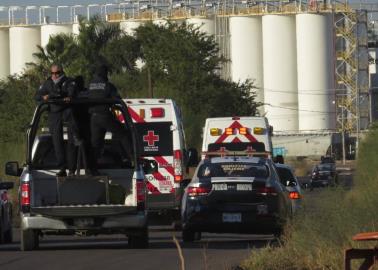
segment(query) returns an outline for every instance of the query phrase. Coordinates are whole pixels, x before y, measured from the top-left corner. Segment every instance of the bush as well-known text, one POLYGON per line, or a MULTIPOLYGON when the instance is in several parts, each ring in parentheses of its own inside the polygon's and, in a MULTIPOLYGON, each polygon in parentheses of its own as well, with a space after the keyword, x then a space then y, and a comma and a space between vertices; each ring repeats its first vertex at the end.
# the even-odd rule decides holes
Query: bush
POLYGON ((377 243, 358 243, 351 240, 353 235, 360 232, 377 231, 378 212, 375 208, 378 204, 378 197, 375 192, 378 188, 378 160, 376 156, 378 152, 378 128, 373 128, 364 142, 361 144, 357 162, 357 170, 353 178, 353 189, 345 189, 341 187, 333 189, 327 189, 313 196, 304 199, 304 210, 294 217, 292 223, 287 226, 286 231, 287 240, 285 246, 274 248, 270 246, 253 252, 251 257, 242 263, 243 269, 343 269, 343 258, 345 248, 372 246, 377 243))

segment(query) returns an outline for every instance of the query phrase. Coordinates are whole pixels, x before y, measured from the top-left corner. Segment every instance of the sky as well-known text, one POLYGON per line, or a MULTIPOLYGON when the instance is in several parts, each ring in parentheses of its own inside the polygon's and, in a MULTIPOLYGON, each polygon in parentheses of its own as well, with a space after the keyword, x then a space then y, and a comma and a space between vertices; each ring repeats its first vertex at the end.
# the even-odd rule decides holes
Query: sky
MULTIPOLYGON (((130 2, 130 0, 63 0, 0 0, 0 21, 4 21, 8 19, 8 9, 1 9, 1 7, 16 6, 66 6, 81 5, 85 6, 89 4, 107 4, 114 3, 130 2)), ((377 6, 375 9, 378 11, 378 0, 349 0, 350 3, 356 4, 361 3, 365 3, 376 4, 377 6)), ((45 15, 50 17, 51 19, 56 18, 56 9, 47 9, 45 15)), ((61 12, 62 20, 60 21, 65 21, 63 14, 67 14, 66 18, 68 21, 69 13, 68 9, 63 8, 60 12, 61 12)), ((18 11, 14 13, 16 18, 25 18, 25 11, 18 11)), ((38 17, 38 10, 28 10, 29 17, 38 17)), ((82 14, 86 14, 86 8, 78 8, 76 13, 82 14)), ((100 12, 99 7, 91 7, 91 13, 96 13, 100 12)), ((112 12, 112 9, 116 10, 116 6, 108 7, 108 12, 112 12)), ((374 21, 378 16, 378 12, 374 13, 374 21)), ((222 0, 205 0, 209 2, 221 1, 222 0)), ((161 3, 162 2, 165 0, 151 0, 153 2, 157 1, 161 3)), ((186 2, 190 0, 181 0, 182 2, 186 2)), ((175 2, 179 2, 180 0, 172 0, 175 2)), ((139 0, 142 2, 149 0, 139 0)), ((276 0, 266 0, 269 1, 278 1, 276 0)), ((341 2, 346 0, 337 0, 341 2)), ((326 0, 329 1, 336 1, 334 0, 326 0)), ((138 0, 132 0, 136 2, 138 0)), ((166 0, 167 2, 170 0, 166 0)), ((304 2, 307 0, 303 0, 304 2)))

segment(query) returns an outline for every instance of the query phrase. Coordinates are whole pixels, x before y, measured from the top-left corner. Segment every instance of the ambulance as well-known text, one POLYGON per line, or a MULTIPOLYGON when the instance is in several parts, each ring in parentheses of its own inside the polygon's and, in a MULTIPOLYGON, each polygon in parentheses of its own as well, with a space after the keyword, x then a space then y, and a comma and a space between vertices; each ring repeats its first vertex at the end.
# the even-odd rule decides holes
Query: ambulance
POLYGON ((202 159, 206 158, 206 152, 210 153, 218 152, 222 153, 222 151, 239 151, 262 152, 267 152, 268 157, 272 158, 272 142, 271 138, 272 132, 272 127, 270 126, 266 117, 254 117, 245 116, 241 117, 231 117, 207 118, 204 126, 203 133, 202 153, 201 157, 202 159))
POLYGON ((170 99, 125 99, 131 117, 137 130, 140 144, 138 148, 141 152, 141 156, 147 159, 156 161, 158 165, 158 171, 152 174, 147 174, 147 207, 151 220, 155 217, 163 221, 157 224, 165 223, 167 221, 172 222, 179 218, 179 212, 181 199, 183 190, 182 185, 186 171, 184 162, 186 153, 185 147, 185 139, 181 111, 175 102, 170 99))

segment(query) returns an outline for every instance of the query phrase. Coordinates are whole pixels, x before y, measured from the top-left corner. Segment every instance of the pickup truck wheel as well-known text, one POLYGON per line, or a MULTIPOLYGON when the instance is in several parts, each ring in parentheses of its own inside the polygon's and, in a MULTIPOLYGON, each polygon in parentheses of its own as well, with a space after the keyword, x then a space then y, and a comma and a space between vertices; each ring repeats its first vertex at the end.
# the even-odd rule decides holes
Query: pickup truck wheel
POLYGON ((5 232, 3 236, 4 236, 3 241, 4 239, 4 243, 12 243, 13 239, 12 234, 12 230, 11 228, 9 229, 5 232))
POLYGON ((137 234, 129 235, 128 238, 128 244, 130 248, 141 249, 143 249, 148 248, 149 244, 149 240, 148 229, 146 228, 142 230, 137 234))
POLYGON ((38 231, 32 230, 21 230, 21 251, 29 251, 35 249, 37 249, 39 245, 39 240, 38 231))

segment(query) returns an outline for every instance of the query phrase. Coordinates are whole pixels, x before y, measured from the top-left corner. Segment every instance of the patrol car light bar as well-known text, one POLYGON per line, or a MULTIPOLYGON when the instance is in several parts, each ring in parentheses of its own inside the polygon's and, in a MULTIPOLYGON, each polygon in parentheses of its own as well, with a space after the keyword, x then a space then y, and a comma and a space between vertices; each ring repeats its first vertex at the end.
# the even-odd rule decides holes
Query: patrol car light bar
POLYGON ((262 157, 266 158, 270 156, 271 154, 271 153, 266 151, 262 152, 252 151, 254 150, 236 151, 230 151, 226 150, 224 151, 216 151, 202 152, 202 155, 205 155, 206 157, 233 156, 245 156, 262 157))

